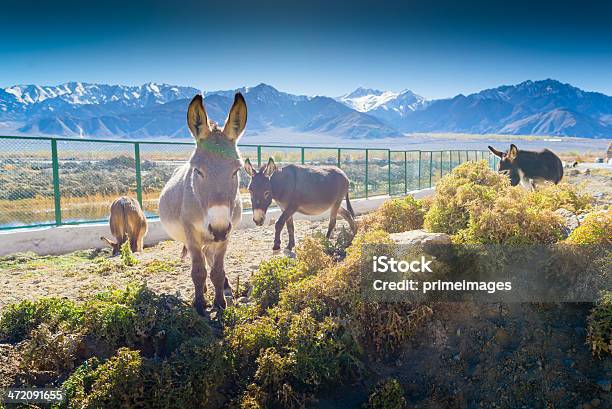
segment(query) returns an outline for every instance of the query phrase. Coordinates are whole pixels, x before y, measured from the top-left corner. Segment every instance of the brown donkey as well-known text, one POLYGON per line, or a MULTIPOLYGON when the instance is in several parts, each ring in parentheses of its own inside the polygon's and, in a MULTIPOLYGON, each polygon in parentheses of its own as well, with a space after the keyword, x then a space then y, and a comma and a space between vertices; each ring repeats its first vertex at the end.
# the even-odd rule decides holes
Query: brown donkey
POLYGON ((297 212, 308 215, 318 215, 330 209, 330 219, 326 238, 330 237, 335 226, 338 212, 347 221, 354 234, 357 229, 354 219, 354 213, 348 196, 349 179, 342 170, 334 166, 320 166, 288 165, 278 170, 271 157, 268 163, 258 171, 254 169, 249 160, 245 160, 245 171, 252 177, 248 189, 250 193, 253 211, 253 219, 256 225, 261 226, 264 222, 266 213, 273 199, 283 211, 275 225, 275 234, 273 250, 280 250, 280 235, 285 224, 290 237, 287 248, 291 250, 295 245, 293 215, 297 212), (347 210, 341 207, 341 202, 346 199, 347 210))
POLYGON ((113 248, 113 256, 118 254, 123 243, 129 239, 132 252, 141 252, 143 249, 143 241, 148 229, 147 220, 138 202, 134 199, 130 197, 122 196, 113 201, 110 209, 111 211, 109 223, 111 232, 117 241, 114 242, 104 236, 100 238, 113 248))
POLYGON ((247 105, 242 95, 238 92, 223 129, 209 122, 201 95, 194 97, 189 106, 187 114, 188 127, 196 142, 196 146, 189 160, 176 170, 161 192, 159 203, 160 220, 167 233, 175 240, 184 243, 192 261, 191 274, 195 289, 194 305, 199 314, 205 314, 204 294, 206 290, 207 263, 210 270, 210 276, 215 288, 214 305, 222 310, 226 305, 224 294, 226 289, 231 295, 231 289, 225 276, 224 261, 231 229, 240 221, 242 209, 238 188, 241 163, 237 143, 245 128, 247 117, 247 105))

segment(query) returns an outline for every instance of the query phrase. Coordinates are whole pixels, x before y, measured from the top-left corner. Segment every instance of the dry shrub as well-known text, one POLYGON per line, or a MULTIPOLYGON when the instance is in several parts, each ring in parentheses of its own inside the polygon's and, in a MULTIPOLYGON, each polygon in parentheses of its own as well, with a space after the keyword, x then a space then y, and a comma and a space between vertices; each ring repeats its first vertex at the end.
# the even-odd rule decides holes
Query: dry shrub
POLYGON ((560 208, 563 208, 576 213, 583 211, 590 208, 593 201, 593 197, 587 194, 581 193, 572 185, 566 183, 562 183, 557 185, 551 184, 544 185, 536 190, 530 193, 528 198, 530 205, 536 208, 550 210, 554 211, 560 208))
POLYGON ((420 229, 423 225, 423 220, 424 212, 420 201, 416 200, 411 196, 402 197, 389 200, 383 203, 376 211, 364 216, 360 222, 360 227, 365 230, 383 230, 390 233, 397 233, 411 230, 420 229))
POLYGON ((401 409, 406 408, 406 402, 403 389, 397 379, 391 378, 382 381, 378 383, 369 397, 367 403, 363 405, 363 409, 401 409))
POLYGON ((304 275, 310 275, 319 273, 329 267, 332 263, 330 256, 326 254, 325 249, 321 241, 309 236, 304 238, 302 242, 297 246, 295 250, 298 262, 298 269, 303 272, 304 275))
POLYGON ((581 245, 596 245, 600 244, 605 245, 612 245, 612 208, 606 211, 594 212, 587 215, 581 225, 574 230, 567 239, 566 242, 581 245))
POLYGON ((498 197, 487 207, 478 207, 472 209, 467 227, 457 232, 455 236, 455 241, 465 243, 502 243, 514 245, 523 244, 548 244, 556 242, 562 237, 562 220, 553 210, 537 208, 530 205, 529 200, 530 194, 521 188, 510 188, 498 197))
POLYGON ((592 310, 588 318, 588 335, 587 339, 593 353, 596 357, 604 357, 612 355, 612 291, 605 291, 595 307, 592 310))
POLYGON ((74 363, 77 357, 77 352, 81 338, 80 336, 67 333, 63 331, 52 332, 50 328, 47 324, 42 324, 32 331, 29 338, 20 346, 23 370, 32 371, 50 371, 57 375, 74 368, 74 363))
POLYGON ((428 231, 454 234, 467 227, 472 209, 486 207, 490 205, 499 194, 510 186, 508 177, 491 170, 485 161, 478 162, 467 162, 458 166, 449 174, 443 177, 436 185, 436 192, 430 208, 425 217, 424 226, 428 231))
POLYGON ((527 191, 520 187, 510 187, 508 177, 488 168, 486 162, 462 164, 441 180, 436 187, 436 193, 430 208, 425 217, 425 227, 430 231, 451 234, 455 242, 464 243, 537 244, 547 244, 559 241, 562 237, 562 218, 553 212, 559 208, 564 208, 574 212, 580 212, 590 208, 592 198, 588 195, 579 193, 574 187, 566 184, 545 186, 534 191, 527 191))

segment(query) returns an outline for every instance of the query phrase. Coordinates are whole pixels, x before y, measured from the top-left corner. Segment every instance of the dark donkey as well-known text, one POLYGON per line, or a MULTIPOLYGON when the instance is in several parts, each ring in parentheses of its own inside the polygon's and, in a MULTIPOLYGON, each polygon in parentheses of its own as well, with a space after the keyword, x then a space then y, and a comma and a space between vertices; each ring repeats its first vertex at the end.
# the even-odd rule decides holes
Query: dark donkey
POLYGON ((508 173, 513 187, 520 183, 523 187, 530 189, 536 188, 534 182, 545 181, 549 181, 558 184, 561 180, 563 176, 563 166, 561 161, 558 156, 551 151, 547 149, 540 151, 532 151, 520 150, 513 143, 507 152, 501 152, 488 145, 489 150, 501 159, 499 164, 498 171, 508 173))
POLYGON ((268 163, 257 172, 247 158, 245 162, 245 169, 251 180, 248 188, 250 193, 253 211, 253 219, 256 225, 261 226, 264 222, 266 213, 273 199, 283 211, 275 225, 275 234, 273 250, 280 250, 280 235, 286 223, 289 236, 289 242, 287 248, 292 249, 295 245, 293 215, 297 212, 308 215, 318 215, 330 209, 330 217, 327 235, 329 239, 335 226, 338 212, 347 221, 354 234, 357 229, 354 219, 354 213, 348 196, 349 180, 345 173, 336 166, 322 166, 288 165, 278 170, 271 157, 268 163), (342 208, 341 203, 345 198, 347 209, 342 208))

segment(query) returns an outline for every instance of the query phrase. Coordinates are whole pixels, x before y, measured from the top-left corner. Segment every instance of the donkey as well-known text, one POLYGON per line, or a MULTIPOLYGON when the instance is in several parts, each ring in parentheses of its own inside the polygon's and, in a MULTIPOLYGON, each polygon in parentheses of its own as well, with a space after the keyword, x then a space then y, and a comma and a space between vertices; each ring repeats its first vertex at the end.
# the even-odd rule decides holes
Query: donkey
POLYGON ((288 249, 292 250, 295 245, 293 215, 297 212, 308 215, 318 215, 331 208, 327 237, 330 237, 335 226, 338 212, 348 222, 353 232, 357 230, 354 213, 348 196, 349 179, 342 170, 334 166, 320 166, 288 165, 278 170, 271 157, 267 163, 258 172, 247 158, 245 162, 245 170, 251 178, 248 188, 250 194, 253 211, 253 220, 257 226, 263 225, 267 211, 273 199, 283 211, 275 225, 275 234, 273 250, 280 250, 280 235, 286 223, 289 236, 288 249), (346 210, 340 206, 344 198, 346 202, 346 210))
POLYGON ((196 95, 190 103, 187 113, 187 125, 196 142, 196 146, 189 160, 176 170, 161 192, 159 203, 159 211, 162 224, 167 232, 174 240, 182 242, 187 249, 191 259, 191 274, 195 289, 194 305, 198 313, 203 315, 205 311, 204 295, 206 291, 207 264, 210 271, 210 277, 215 289, 214 306, 220 310, 226 308, 225 289, 232 296, 232 290, 225 275, 224 260, 232 227, 238 224, 241 217, 242 207, 238 189, 239 185, 239 177, 238 173, 242 166, 237 144, 245 128, 247 117, 247 107, 243 96, 237 92, 223 129, 208 120, 201 95, 196 95))
POLYGON ((121 246, 129 239, 132 252, 141 252, 143 249, 143 241, 148 229, 147 220, 139 204, 135 199, 126 196, 122 196, 113 201, 110 208, 110 217, 109 221, 111 233, 117 241, 113 241, 103 236, 101 239, 111 246, 113 251, 113 256, 117 255, 120 251, 121 246))
POLYGON ((547 149, 538 152, 523 150, 519 151, 515 144, 511 144, 510 149, 506 152, 501 152, 488 145, 488 148, 492 153, 501 159, 499 164, 498 171, 508 173, 512 187, 519 184, 528 189, 535 189, 535 181, 549 181, 558 184, 561 180, 563 176, 563 165, 559 157, 551 151, 547 149))

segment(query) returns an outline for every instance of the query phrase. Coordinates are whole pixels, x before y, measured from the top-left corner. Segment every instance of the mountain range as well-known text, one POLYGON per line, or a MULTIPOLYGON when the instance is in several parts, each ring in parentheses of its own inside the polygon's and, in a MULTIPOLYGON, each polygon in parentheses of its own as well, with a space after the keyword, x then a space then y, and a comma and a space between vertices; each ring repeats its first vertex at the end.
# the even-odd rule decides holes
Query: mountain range
MULTIPOLYGON (((249 107, 247 132, 254 135, 282 128, 303 133, 330 135, 352 139, 397 137, 416 132, 445 133, 466 133, 525 134, 609 138, 612 134, 612 97, 600 93, 584 91, 571 85, 548 79, 498 87, 465 96, 461 95, 446 99, 428 100, 409 90, 398 92, 361 88, 336 98, 298 95, 282 92, 267 84, 233 90, 204 92, 205 104, 210 118, 219 123, 224 121, 236 91, 242 91, 249 107)), ((199 91, 191 87, 151 83, 138 86, 107 85, 71 82, 56 86, 22 85, 0 88, 0 127, 6 132, 18 134, 110 138, 189 137, 184 115, 189 101, 199 91)))

